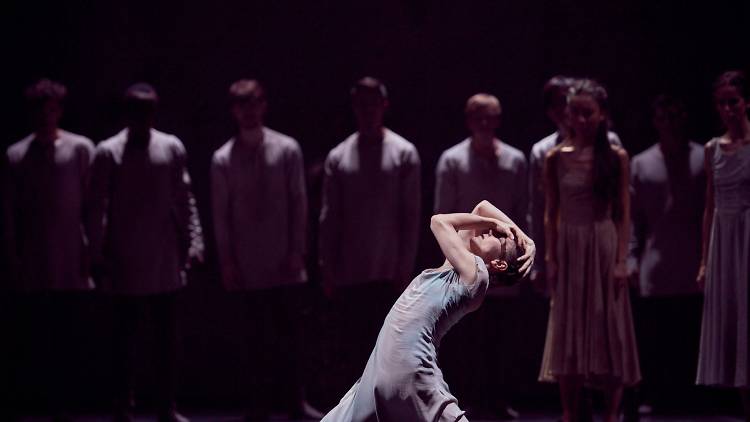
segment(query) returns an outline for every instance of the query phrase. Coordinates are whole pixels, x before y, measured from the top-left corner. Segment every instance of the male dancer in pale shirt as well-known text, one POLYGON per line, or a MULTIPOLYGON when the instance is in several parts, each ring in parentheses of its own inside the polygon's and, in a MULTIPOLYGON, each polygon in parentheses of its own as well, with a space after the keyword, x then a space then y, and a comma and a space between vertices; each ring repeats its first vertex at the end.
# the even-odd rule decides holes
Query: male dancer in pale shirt
MULTIPOLYGON (((510 219, 521 222, 524 230, 527 211, 527 163, 523 152, 496 138, 495 133, 499 127, 502 109, 499 100, 494 96, 481 92, 469 98, 465 107, 465 120, 471 136, 443 152, 437 164, 434 213, 439 214, 468 212, 479 202, 486 200, 505 210, 510 219)), ((520 285, 494 289, 487 297, 483 308, 464 322, 465 328, 453 341, 449 339, 449 344, 461 343, 462 350, 456 355, 465 356, 467 347, 476 346, 475 354, 480 357, 467 366, 462 358, 460 366, 464 379, 462 383, 474 388, 465 396, 471 404, 472 398, 481 410, 503 419, 519 417, 517 412, 509 406, 508 401, 512 395, 514 380, 518 379, 519 366, 514 359, 496 360, 497 353, 507 353, 520 334, 517 330, 523 326, 523 304, 520 298, 520 285), (477 332, 494 332, 494 336, 480 336, 477 332), (511 368, 501 362, 514 362, 511 368)), ((453 353, 449 350, 448 356, 453 357, 453 353)))
MULTIPOLYGON (((18 293, 16 303, 7 304, 18 311, 23 323, 18 327, 9 327, 14 331, 18 330, 20 338, 10 337, 19 355, 21 370, 31 371, 31 376, 44 386, 45 399, 59 421, 70 420, 65 411, 73 397, 76 373, 80 370, 85 324, 90 317, 85 314, 93 285, 88 273, 88 254, 83 227, 84 206, 91 162, 94 157, 94 145, 88 138, 60 129, 59 124, 63 111, 63 103, 67 90, 62 84, 44 78, 26 89, 26 97, 34 132, 7 149, 8 169, 4 199, 4 231, 9 269, 5 283, 18 293)), ((10 387, 15 395, 18 385, 10 387)))
POLYGON ((368 358, 371 342, 380 328, 379 322, 385 315, 393 300, 411 277, 416 256, 420 210, 420 160, 416 148, 409 142, 383 125, 384 114, 389 103, 385 86, 376 79, 368 77, 358 80, 351 91, 351 99, 358 130, 330 151, 326 160, 322 208, 320 218, 319 253, 324 289, 334 301, 333 311, 340 315, 337 332, 346 337, 335 343, 346 346, 346 352, 352 356, 350 370, 342 381, 342 387, 350 382, 368 358))
POLYGON ((323 416, 304 401, 303 393, 304 367, 302 363, 300 336, 303 317, 300 311, 305 303, 303 284, 307 281, 304 265, 306 242, 307 206, 302 152, 296 140, 264 126, 263 121, 267 106, 265 92, 258 80, 242 79, 232 84, 229 90, 230 110, 237 126, 237 133, 214 153, 211 169, 212 203, 215 238, 223 285, 227 291, 246 295, 248 359, 243 366, 248 372, 245 377, 249 382, 246 420, 266 419, 274 404, 282 406, 295 418, 305 416, 319 419, 323 416), (272 403, 277 397, 283 397, 284 403, 272 403))
POLYGON ((158 97, 155 90, 149 84, 139 83, 131 86, 125 93, 125 108, 127 127, 113 137, 98 144, 92 174, 90 207, 87 220, 92 252, 92 269, 102 290, 112 295, 114 304, 115 368, 116 399, 115 420, 119 422, 132 421, 135 348, 140 342, 136 335, 139 320, 144 319, 147 312, 152 314, 157 341, 154 355, 157 363, 158 422, 183 422, 188 420, 178 412, 175 406, 177 346, 177 294, 186 284, 184 270, 195 243, 193 230, 198 219, 191 220, 190 180, 186 167, 186 153, 182 142, 175 136, 153 129, 158 97))
POLYGON ((640 387, 641 411, 647 411, 649 405, 678 405, 691 393, 697 359, 702 309, 702 299, 698 285, 693 281, 701 260, 701 228, 705 194, 704 147, 688 139, 687 128, 688 117, 684 103, 668 95, 660 95, 652 104, 652 121, 659 141, 631 159, 631 213, 633 233, 628 267, 638 287, 638 294, 633 302, 636 328, 644 377, 640 387), (670 403, 663 399, 678 400, 670 403))

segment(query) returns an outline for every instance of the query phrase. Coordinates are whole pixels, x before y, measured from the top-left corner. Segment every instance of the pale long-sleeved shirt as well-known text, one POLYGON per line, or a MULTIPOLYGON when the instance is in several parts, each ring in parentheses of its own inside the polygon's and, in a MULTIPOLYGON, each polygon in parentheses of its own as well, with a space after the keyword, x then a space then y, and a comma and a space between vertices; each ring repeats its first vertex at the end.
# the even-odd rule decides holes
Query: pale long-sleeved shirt
POLYGON ((320 218, 319 253, 327 283, 334 286, 347 286, 376 281, 389 281, 400 283, 408 281, 412 274, 416 255, 420 212, 420 158, 414 145, 392 131, 385 128, 383 142, 366 144, 361 142, 356 132, 330 151, 326 160, 322 210, 320 218))
MULTIPOLYGON (((545 240, 544 223, 545 201, 543 173, 545 159, 548 152, 561 142, 563 138, 559 132, 554 132, 536 143, 532 147, 529 162, 529 196, 530 200, 528 210, 528 222, 529 232, 535 243, 538 259, 535 260, 534 265, 537 271, 544 272, 545 240)), ((623 146, 620 140, 616 133, 609 131, 607 136, 611 145, 623 146)))
POLYGON ((702 222, 705 191, 704 150, 701 145, 691 142, 682 154, 665 157, 659 143, 634 156, 631 162, 631 181, 632 199, 631 203, 632 233, 629 266, 638 268, 640 293, 644 296, 669 296, 698 293, 698 286, 695 280, 701 257, 702 222))
MULTIPOLYGON (((501 210, 525 231, 528 202, 527 179, 527 162, 523 152, 505 143, 501 143, 495 159, 488 159, 476 153, 471 146, 471 139, 468 138, 443 152, 438 162, 436 173, 436 184, 434 213, 446 213, 469 212, 482 200, 487 200, 501 210)), ((508 288, 495 288, 490 295, 516 295, 520 289, 515 286, 508 288)))
POLYGON ((470 137, 444 151, 439 159, 436 170, 435 213, 446 213, 469 212, 482 200, 487 200, 507 214, 521 229, 525 231, 528 202, 527 197, 527 162, 523 152, 505 143, 501 143, 496 158, 491 160, 476 153, 472 148, 470 137))
POLYGON ((286 267, 290 256, 297 255, 301 260, 306 248, 307 205, 303 158, 299 144, 293 138, 264 127, 262 131, 262 140, 257 146, 247 146, 233 137, 214 153, 211 168, 212 200, 214 231, 219 262, 222 272, 235 271, 238 286, 226 286, 244 290, 268 288, 298 283, 306 281, 304 267, 294 271, 286 267))
POLYGON ((91 184, 91 198, 88 225, 93 261, 106 272, 102 278, 103 290, 122 295, 143 295, 163 293, 177 290, 185 285, 184 269, 191 244, 191 226, 196 222, 191 220, 190 197, 190 180, 186 167, 186 153, 183 145, 177 137, 152 129, 148 143, 142 146, 128 141, 128 130, 126 129, 97 145, 91 184))
POLYGON ((10 266, 9 280, 11 287, 29 291, 52 290, 86 290, 94 287, 88 275, 86 238, 83 228, 85 201, 91 163, 94 156, 94 144, 87 138, 60 129, 58 138, 52 143, 38 142, 32 134, 7 148, 8 170, 6 181, 4 215, 4 232, 6 236, 6 249, 10 266))

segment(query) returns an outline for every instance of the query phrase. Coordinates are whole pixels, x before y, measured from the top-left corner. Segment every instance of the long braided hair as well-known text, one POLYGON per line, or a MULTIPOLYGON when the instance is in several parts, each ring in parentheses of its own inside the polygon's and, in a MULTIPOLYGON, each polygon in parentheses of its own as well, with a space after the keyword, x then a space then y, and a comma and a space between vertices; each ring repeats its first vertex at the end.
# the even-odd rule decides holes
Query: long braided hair
POLYGON ((589 96, 597 103, 600 109, 607 117, 598 126, 593 147, 594 151, 593 166, 593 187, 594 195, 600 205, 605 207, 612 203, 613 217, 617 222, 621 217, 617 211, 619 207, 615 206, 619 200, 620 161, 616 153, 611 148, 608 136, 609 122, 609 106, 607 90, 600 84, 592 79, 579 79, 572 84, 567 98, 575 96, 589 96))

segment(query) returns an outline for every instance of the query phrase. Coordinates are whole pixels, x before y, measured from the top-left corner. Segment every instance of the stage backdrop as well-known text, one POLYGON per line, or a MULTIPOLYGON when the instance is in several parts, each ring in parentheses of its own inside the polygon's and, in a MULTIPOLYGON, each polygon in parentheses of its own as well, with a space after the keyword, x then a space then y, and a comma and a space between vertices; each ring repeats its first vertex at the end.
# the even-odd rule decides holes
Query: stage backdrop
MULTIPOLYGON (((70 92, 63 127, 100 141, 121 130, 117 103, 127 85, 146 80, 157 88, 161 98, 157 128, 178 135, 184 141, 209 249, 207 264, 194 273, 181 304, 183 342, 181 391, 185 397, 208 403, 228 402, 239 395, 236 363, 246 325, 240 323, 241 307, 219 289, 211 238, 208 172, 212 152, 233 134, 225 94, 230 83, 239 78, 256 77, 266 85, 269 101, 268 125, 299 140, 309 167, 323 160, 328 150, 354 130, 347 96, 350 83, 364 75, 379 76, 388 86, 391 104, 386 124, 416 145, 422 158, 424 221, 417 268, 437 266, 437 249, 427 229, 434 190, 434 167, 441 151, 466 137, 462 112, 466 98, 480 90, 499 96, 503 109, 500 139, 525 151, 553 129, 542 112, 541 87, 545 80, 556 74, 594 77, 606 85, 610 92, 614 127, 632 155, 655 141, 649 122, 649 102, 658 92, 669 91, 683 95, 689 101, 693 138, 701 143, 720 130, 710 103, 711 82, 723 69, 748 67, 748 2, 557 1, 439 1, 417 0, 365 2, 342 0, 294 1, 86 1, 62 2, 14 1, 4 4, 2 16, 3 74, 0 90, 3 110, 0 144, 4 147, 28 133, 22 98, 23 87, 41 76, 65 82, 70 92)), ((108 378, 106 368, 109 337, 106 300, 93 304, 89 369, 80 382, 92 397, 102 396, 108 378)), ((520 345, 523 353, 540 357, 546 319, 544 305, 530 321, 530 339, 520 345)), ((546 394, 554 404, 554 390, 530 387, 530 394, 546 394)), ((325 356, 326 343, 318 341, 313 355, 325 356)), ((310 390, 322 390, 324 375, 319 375, 310 390)))

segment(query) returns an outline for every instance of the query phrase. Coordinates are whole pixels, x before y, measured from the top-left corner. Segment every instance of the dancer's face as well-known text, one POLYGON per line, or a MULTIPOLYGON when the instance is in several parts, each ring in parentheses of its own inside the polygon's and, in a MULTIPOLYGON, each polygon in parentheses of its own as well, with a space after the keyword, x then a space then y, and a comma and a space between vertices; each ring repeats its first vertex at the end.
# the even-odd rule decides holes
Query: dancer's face
POLYGON ((501 110, 496 107, 487 106, 479 108, 470 113, 466 118, 467 126, 474 137, 493 137, 495 130, 500 126, 500 120, 501 110))
POLYGON ((585 137, 593 137, 600 126, 607 117, 595 99, 589 95, 575 95, 569 99, 567 107, 567 115, 570 127, 575 133, 585 137))
POLYGON ((561 88, 557 93, 549 107, 546 111, 548 118, 557 126, 561 126, 565 124, 565 116, 567 101, 567 90, 561 88))
POLYGON ((262 126, 264 116, 266 111, 267 105, 264 97, 260 96, 252 96, 242 101, 239 101, 232 105, 231 112, 238 126, 242 129, 253 129, 262 126))
POLYGON ((62 116, 63 108, 60 101, 52 99, 48 99, 32 111, 32 118, 35 129, 48 128, 52 128, 57 126, 62 116))
POLYGON ((741 94, 737 88, 732 86, 723 86, 714 92, 714 99, 716 107, 722 121, 726 125, 731 125, 740 122, 746 118, 748 109, 750 108, 750 102, 743 98, 741 94))
POLYGON ((686 140, 687 122, 687 114, 683 106, 677 105, 671 105, 660 107, 655 110, 652 121, 654 126, 662 139, 673 139, 686 140))
POLYGON ((358 128, 362 132, 370 132, 378 130, 382 127, 385 113, 388 104, 386 99, 376 90, 370 90, 362 89, 352 96, 352 105, 358 128))
POLYGON ((489 231, 482 232, 471 238, 469 242, 469 248, 472 253, 483 259, 483 261, 487 263, 505 255, 504 249, 507 247, 507 238, 487 230, 489 231))
POLYGON ((147 132, 154 125, 156 110, 156 101, 145 101, 134 99, 127 101, 125 108, 125 115, 127 126, 132 132, 139 133, 147 132))

